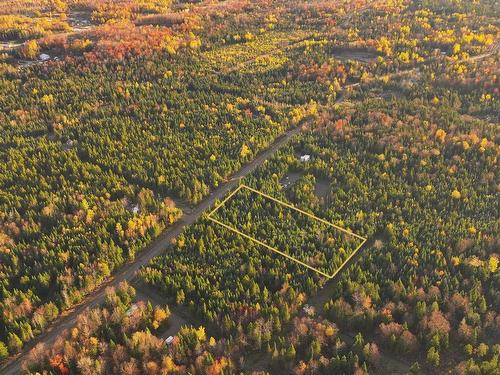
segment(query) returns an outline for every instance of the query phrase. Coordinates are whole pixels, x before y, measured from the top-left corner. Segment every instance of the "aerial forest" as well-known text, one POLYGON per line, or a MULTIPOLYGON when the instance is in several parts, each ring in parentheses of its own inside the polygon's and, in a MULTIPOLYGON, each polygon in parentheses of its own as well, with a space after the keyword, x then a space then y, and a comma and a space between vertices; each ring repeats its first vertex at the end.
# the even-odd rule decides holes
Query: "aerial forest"
POLYGON ((279 0, 184 1, 180 0, 17 0, 0 6, 0 365, 21 358, 23 374, 327 374, 442 373, 498 375, 500 338, 500 189, 498 168, 500 105, 498 4, 493 0, 291 1, 279 0), (71 321, 54 341, 44 341, 47 333, 80 304, 90 306, 71 321), (221 225, 212 218, 285 253, 288 258, 221 225), (241 183, 291 206, 242 188, 208 216, 241 183), (179 234, 156 250, 165 234, 176 229, 179 234), (115 275, 138 264, 136 271, 115 282, 115 275), (262 155, 275 146, 271 156, 262 155))

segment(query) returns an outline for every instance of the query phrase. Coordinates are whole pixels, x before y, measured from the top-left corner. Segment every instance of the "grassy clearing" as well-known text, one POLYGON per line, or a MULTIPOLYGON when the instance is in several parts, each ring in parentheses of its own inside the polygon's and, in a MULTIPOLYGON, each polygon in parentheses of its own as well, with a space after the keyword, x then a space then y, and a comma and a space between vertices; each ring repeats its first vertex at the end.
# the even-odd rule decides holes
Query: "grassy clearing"
POLYGON ((292 43, 296 43, 308 37, 308 33, 298 30, 292 33, 280 31, 271 31, 257 35, 253 40, 248 41, 235 44, 229 44, 207 51, 202 54, 213 68, 220 70, 238 68, 255 60, 253 65, 259 69, 267 69, 267 66, 283 64, 286 60, 283 50, 292 43), (273 55, 277 56, 276 58, 264 57, 267 55, 273 55))

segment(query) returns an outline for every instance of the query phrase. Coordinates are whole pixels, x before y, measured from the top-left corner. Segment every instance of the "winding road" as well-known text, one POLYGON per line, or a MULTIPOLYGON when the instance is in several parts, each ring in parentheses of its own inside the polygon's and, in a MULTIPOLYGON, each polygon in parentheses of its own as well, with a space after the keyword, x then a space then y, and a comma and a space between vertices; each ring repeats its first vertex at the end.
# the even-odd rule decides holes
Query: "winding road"
POLYGON ((193 224, 200 216, 218 200, 222 199, 228 192, 238 185, 240 178, 247 176, 266 160, 270 158, 276 151, 291 140, 294 136, 300 132, 301 125, 290 129, 276 139, 269 148, 262 151, 249 163, 245 165, 228 180, 222 184, 189 211, 184 213, 180 220, 166 230, 141 252, 137 256, 134 260, 121 267, 114 275, 86 297, 81 303, 66 311, 50 325, 48 329, 28 343, 19 354, 0 369, 0 375, 16 375, 21 373, 21 364, 30 350, 40 343, 50 345, 66 329, 71 327, 75 324, 77 316, 86 310, 97 306, 104 301, 106 287, 116 287, 121 281, 131 281, 135 276, 138 270, 145 265, 153 258, 161 254, 174 238, 178 236, 186 226, 193 224))

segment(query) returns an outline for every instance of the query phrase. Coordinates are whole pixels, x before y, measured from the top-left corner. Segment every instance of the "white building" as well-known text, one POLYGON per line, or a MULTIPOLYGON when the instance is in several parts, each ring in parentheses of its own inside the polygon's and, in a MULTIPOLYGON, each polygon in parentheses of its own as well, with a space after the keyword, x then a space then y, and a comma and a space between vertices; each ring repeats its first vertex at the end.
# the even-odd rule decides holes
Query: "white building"
POLYGON ((300 161, 302 162, 306 162, 310 161, 310 156, 309 154, 305 154, 305 155, 300 156, 300 161))

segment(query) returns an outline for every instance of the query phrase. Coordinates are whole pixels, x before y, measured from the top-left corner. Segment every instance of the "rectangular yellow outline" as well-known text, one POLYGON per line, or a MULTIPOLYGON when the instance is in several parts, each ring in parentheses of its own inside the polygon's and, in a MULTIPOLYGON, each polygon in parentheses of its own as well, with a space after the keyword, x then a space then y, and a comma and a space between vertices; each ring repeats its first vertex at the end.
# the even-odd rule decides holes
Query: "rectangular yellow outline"
POLYGON ((290 204, 259 191, 244 184, 241 184, 210 212, 207 216, 208 219, 239 235, 240 235, 260 245, 289 259, 330 279, 334 278, 356 254, 366 242, 368 238, 365 238, 347 230, 307 212, 300 209, 290 204), (249 190, 271 200, 301 213, 311 218, 319 221, 347 234, 362 240, 361 244, 357 247, 332 275, 329 275, 324 272, 305 263, 275 248, 268 245, 263 242, 240 231, 212 217, 213 214, 221 207, 242 188, 249 190))

